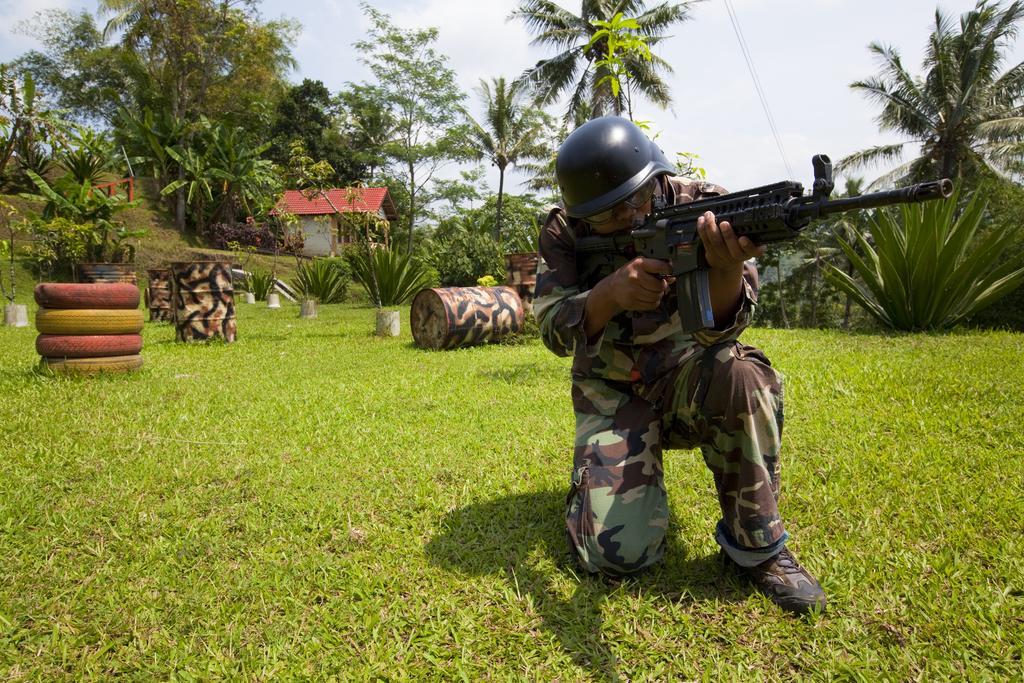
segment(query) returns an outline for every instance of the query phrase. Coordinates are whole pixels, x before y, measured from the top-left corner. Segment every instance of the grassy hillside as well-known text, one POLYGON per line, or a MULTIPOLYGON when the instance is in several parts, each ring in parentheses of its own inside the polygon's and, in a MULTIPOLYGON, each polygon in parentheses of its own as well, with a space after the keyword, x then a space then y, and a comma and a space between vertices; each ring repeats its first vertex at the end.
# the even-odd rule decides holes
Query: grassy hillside
POLYGON ((68 380, 33 374, 32 330, 0 329, 0 634, 0 679, 167 678, 406 680, 1019 680, 1024 656, 1024 581, 1021 483, 1024 479, 1024 365, 992 361, 1024 357, 1024 335, 1004 333, 878 336, 831 332, 750 330, 744 341, 762 346, 787 379, 782 511, 796 553, 822 581, 830 599, 828 614, 807 620, 790 617, 718 567, 712 533, 718 511, 711 476, 694 450, 666 454, 667 487, 673 508, 666 563, 636 580, 614 585, 580 575, 567 556, 561 518, 569 473, 573 427, 567 359, 556 358, 537 343, 427 353, 411 346, 406 308, 401 339, 374 338, 372 309, 325 305, 318 320, 297 319, 297 307, 240 306, 237 344, 179 345, 167 325, 146 324, 143 371, 131 376, 68 380))
MULTIPOLYGON (((146 236, 133 241, 137 244, 136 269, 144 283, 145 271, 150 268, 165 268, 174 261, 215 258, 236 261, 233 252, 206 248, 194 234, 183 234, 175 228, 173 218, 152 196, 147 194, 144 184, 137 187, 137 196, 140 200, 139 206, 127 209, 117 216, 130 230, 143 229, 147 231, 146 236)), ((296 265, 293 257, 283 256, 276 259, 267 255, 253 255, 248 262, 248 266, 268 269, 275 268, 282 280, 294 276, 296 265)), ((16 265, 17 294, 16 299, 18 303, 30 303, 32 299, 32 289, 39 278, 30 271, 27 259, 19 258, 16 265)), ((2 199, 11 202, 24 216, 39 211, 41 206, 16 196, 0 195, 2 199)), ((17 237, 20 254, 30 238, 20 233, 17 237)), ((4 261, 0 266, 7 283, 9 265, 4 261)))

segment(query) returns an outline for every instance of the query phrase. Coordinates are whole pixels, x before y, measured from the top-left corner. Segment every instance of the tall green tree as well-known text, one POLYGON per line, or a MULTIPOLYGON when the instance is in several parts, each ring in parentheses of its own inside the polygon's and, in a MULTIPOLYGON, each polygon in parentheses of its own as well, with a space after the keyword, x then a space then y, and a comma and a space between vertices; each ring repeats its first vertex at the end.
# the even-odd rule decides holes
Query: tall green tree
POLYGON ((430 213, 431 220, 436 224, 445 219, 468 209, 472 209, 475 202, 479 202, 491 193, 485 178, 485 169, 481 165, 465 170, 460 170, 458 178, 435 178, 432 184, 432 194, 434 201, 430 213))
POLYGON ((508 84, 502 76, 489 82, 481 80, 478 92, 485 107, 483 122, 479 122, 466 111, 466 117, 470 124, 471 143, 479 158, 488 158, 499 170, 499 180, 493 236, 496 243, 501 241, 502 212, 506 169, 522 160, 542 159, 549 155, 551 148, 545 132, 553 127, 549 117, 543 111, 528 105, 522 87, 514 83, 508 84))
MULTIPOLYGON (((522 0, 509 17, 522 20, 536 37, 531 44, 556 49, 555 56, 541 60, 525 71, 520 78, 534 90, 539 104, 548 105, 569 94, 564 121, 577 125, 591 118, 623 111, 623 92, 612 94, 616 74, 608 57, 609 24, 620 14, 622 19, 635 21, 636 31, 650 49, 663 39, 670 28, 689 19, 692 0, 677 3, 663 2, 649 9, 643 0, 582 0, 578 15, 549 0, 522 0)), ((661 107, 667 107, 671 102, 670 89, 663 76, 673 72, 670 64, 653 53, 650 60, 637 51, 627 51, 621 55, 622 70, 617 76, 626 74, 633 92, 661 107)))
POLYGON ((598 71, 607 75, 599 77, 594 87, 610 87, 615 115, 621 115, 625 112, 633 121, 633 77, 627 61, 635 62, 641 60, 649 62, 654 58, 644 36, 639 33, 639 23, 634 19, 625 18, 620 11, 610 20, 594 20, 594 24, 598 29, 591 38, 585 49, 604 44, 605 53, 594 64, 598 71))
MULTIPOLYGON (((137 106, 164 113, 172 120, 186 123, 176 144, 183 153, 191 144, 193 128, 203 114, 217 120, 229 120, 256 133, 269 115, 266 98, 284 89, 284 75, 294 64, 290 51, 295 26, 288 22, 264 22, 259 18, 254 0, 100 0, 100 11, 111 17, 105 27, 105 36, 117 35, 123 61, 136 88, 134 96, 137 106)), ((176 194, 176 216, 179 229, 184 229, 186 206, 184 189, 181 185, 176 194)), ((185 170, 179 166, 176 179, 185 181, 185 170)))
POLYGON ((362 179, 368 184, 379 182, 378 176, 388 162, 387 149, 396 136, 396 121, 390 109, 387 93, 379 87, 365 84, 348 84, 347 88, 338 94, 343 110, 341 126, 343 133, 349 141, 353 158, 363 171, 362 179))
POLYGON ((39 11, 32 19, 18 24, 17 31, 36 39, 43 49, 29 51, 14 61, 15 68, 31 73, 41 93, 52 106, 62 110, 67 119, 82 123, 109 125, 114 121, 118 108, 130 102, 132 88, 119 49, 106 40, 93 15, 86 11, 73 12, 57 9, 39 11))
POLYGON ((363 178, 366 168, 359 143, 342 130, 344 122, 342 105, 320 80, 304 79, 302 83, 291 87, 277 104, 271 128, 271 146, 267 155, 282 167, 288 164, 291 145, 295 140, 301 140, 310 157, 327 161, 335 171, 329 182, 338 185, 351 184, 363 178))
POLYGON ((983 0, 957 20, 937 9, 935 23, 926 48, 922 77, 909 74, 896 48, 873 41, 868 48, 882 62, 879 75, 852 83, 852 87, 883 107, 878 119, 880 128, 906 137, 903 142, 872 147, 855 153, 841 160, 836 170, 846 172, 880 162, 902 160, 905 146, 920 147, 920 155, 883 176, 876 183, 915 181, 937 177, 971 178, 983 167, 1024 177, 1021 161, 1024 156, 1024 62, 1003 69, 1008 46, 1016 36, 1024 11, 1024 3, 1016 1, 1004 6, 983 0))
POLYGON ((401 178, 408 190, 409 206, 407 221, 407 253, 412 255, 414 233, 418 216, 424 212, 427 202, 422 195, 435 173, 444 163, 469 156, 464 142, 465 130, 460 127, 459 108, 464 97, 457 85, 454 71, 448 65, 447 57, 437 52, 433 46, 439 33, 436 28, 406 30, 393 25, 388 15, 364 3, 360 6, 370 21, 367 39, 354 44, 361 55, 360 60, 369 67, 379 88, 386 93, 389 113, 394 122, 394 136, 385 148, 394 165, 395 174, 401 178))

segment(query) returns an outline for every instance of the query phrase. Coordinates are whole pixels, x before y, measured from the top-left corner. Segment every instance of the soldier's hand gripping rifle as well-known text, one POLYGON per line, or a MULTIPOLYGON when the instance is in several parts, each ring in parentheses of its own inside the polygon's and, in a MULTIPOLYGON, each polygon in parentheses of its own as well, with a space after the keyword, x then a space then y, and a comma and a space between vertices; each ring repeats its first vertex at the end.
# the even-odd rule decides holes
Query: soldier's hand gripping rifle
POLYGON ((825 154, 812 157, 815 178, 811 194, 805 196, 801 183, 786 181, 680 205, 666 207, 657 205, 643 224, 622 235, 582 237, 576 241, 576 253, 585 260, 603 252, 652 258, 670 262, 676 281, 676 290, 682 328, 687 334, 715 326, 707 274, 708 265, 697 229, 697 220, 708 210, 714 214, 718 223, 728 221, 737 237, 746 236, 758 245, 793 239, 814 219, 842 212, 945 198, 951 196, 953 187, 950 179, 942 179, 888 191, 830 200, 834 185, 831 162, 825 154))

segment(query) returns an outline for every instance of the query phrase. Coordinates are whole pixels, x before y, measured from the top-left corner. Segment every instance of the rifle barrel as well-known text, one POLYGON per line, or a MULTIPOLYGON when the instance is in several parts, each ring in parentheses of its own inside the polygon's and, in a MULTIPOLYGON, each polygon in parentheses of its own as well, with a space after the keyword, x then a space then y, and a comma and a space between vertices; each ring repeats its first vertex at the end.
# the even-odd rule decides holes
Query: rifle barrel
POLYGON ((883 192, 873 193, 854 197, 829 200, 818 205, 818 211, 813 211, 814 204, 808 205, 814 218, 857 209, 870 209, 897 204, 912 203, 936 199, 948 198, 952 195, 953 185, 950 179, 940 179, 883 192))

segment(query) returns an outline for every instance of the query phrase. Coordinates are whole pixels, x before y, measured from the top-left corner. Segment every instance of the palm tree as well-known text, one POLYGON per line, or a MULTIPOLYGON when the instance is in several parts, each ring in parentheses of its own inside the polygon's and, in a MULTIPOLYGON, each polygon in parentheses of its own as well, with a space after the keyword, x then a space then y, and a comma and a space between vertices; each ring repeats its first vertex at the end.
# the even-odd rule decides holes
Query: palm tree
POLYGON ((246 215, 253 216, 265 207, 276 194, 277 184, 272 162, 261 155, 271 146, 269 142, 258 145, 251 144, 243 135, 239 128, 229 127, 219 123, 212 124, 204 118, 200 121, 206 126, 207 148, 207 160, 210 176, 220 181, 218 204, 214 211, 214 220, 228 222, 237 220, 239 209, 244 209, 246 215))
POLYGON ((555 56, 540 61, 523 73, 519 80, 528 83, 536 91, 538 105, 548 105, 570 92, 569 104, 564 119, 568 123, 578 124, 610 112, 620 113, 632 89, 658 106, 667 107, 671 102, 669 87, 659 72, 670 74, 674 71, 667 62, 655 55, 648 61, 638 54, 626 54, 623 58, 624 67, 629 76, 629 87, 614 97, 608 77, 612 75, 607 68, 594 66, 607 52, 606 40, 599 40, 587 48, 592 36, 601 29, 592 22, 599 21, 610 22, 618 13, 637 21, 639 33, 650 47, 661 41, 670 27, 689 19, 690 5, 698 0, 687 0, 673 5, 666 1, 648 10, 643 0, 582 0, 579 16, 564 9, 551 0, 522 0, 509 17, 521 19, 536 36, 531 44, 552 47, 559 51, 555 56))
POLYGON ((479 156, 488 158, 499 169, 499 179, 494 236, 495 242, 500 242, 504 179, 506 168, 523 160, 544 158, 548 152, 545 131, 551 127, 546 115, 540 110, 524 105, 523 88, 515 83, 507 84, 504 77, 493 78, 490 84, 481 79, 478 91, 486 107, 486 114, 482 124, 463 109, 470 127, 470 143, 479 156))
POLYGON ((881 130, 896 132, 908 138, 905 142, 877 146, 854 153, 838 162, 836 172, 845 172, 875 163, 901 159, 905 145, 920 145, 920 155, 876 180, 874 186, 895 181, 916 181, 938 177, 960 178, 987 168, 999 173, 1022 176, 1024 151, 1020 136, 1024 133, 1024 61, 1000 73, 1006 46, 1015 38, 1020 20, 1024 17, 1024 3, 1016 1, 1004 7, 980 0, 974 10, 964 13, 958 23, 937 9, 923 65, 925 77, 912 77, 904 67, 899 54, 893 47, 874 42, 868 48, 881 60, 882 68, 878 75, 850 85, 883 106, 878 120, 881 130))

